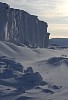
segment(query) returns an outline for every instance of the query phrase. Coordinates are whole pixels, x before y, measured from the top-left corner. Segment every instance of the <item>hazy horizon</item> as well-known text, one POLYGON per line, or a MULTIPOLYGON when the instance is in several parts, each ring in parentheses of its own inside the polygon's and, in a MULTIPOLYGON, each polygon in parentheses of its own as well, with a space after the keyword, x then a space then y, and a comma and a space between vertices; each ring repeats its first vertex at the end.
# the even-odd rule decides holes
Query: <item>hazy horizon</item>
POLYGON ((10 5, 11 7, 21 9, 26 11, 30 13, 31 14, 37 15, 39 18, 39 19, 44 21, 48 23, 48 32, 51 33, 50 36, 50 38, 56 37, 61 38, 59 37, 64 38, 68 38, 68 33, 67 35, 68 31, 68 22, 67 24, 68 20, 68 0, 47 0, 49 1, 45 0, 0 0, 0 2, 4 2, 10 5))

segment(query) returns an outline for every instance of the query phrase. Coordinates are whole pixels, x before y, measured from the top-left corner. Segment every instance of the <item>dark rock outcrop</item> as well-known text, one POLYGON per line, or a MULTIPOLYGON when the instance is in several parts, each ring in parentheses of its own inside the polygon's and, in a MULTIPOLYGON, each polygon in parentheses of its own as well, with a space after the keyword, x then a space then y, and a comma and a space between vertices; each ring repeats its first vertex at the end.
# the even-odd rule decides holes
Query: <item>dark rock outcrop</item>
POLYGON ((0 40, 5 40, 10 41, 17 44, 18 43, 22 43, 26 45, 28 44, 29 47, 41 47, 39 48, 47 47, 49 42, 49 35, 51 34, 47 33, 47 28, 48 26, 46 22, 42 21, 39 20, 37 16, 31 15, 25 11, 17 9, 10 8, 10 6, 4 3, 1 3, 0 1, 0 40))

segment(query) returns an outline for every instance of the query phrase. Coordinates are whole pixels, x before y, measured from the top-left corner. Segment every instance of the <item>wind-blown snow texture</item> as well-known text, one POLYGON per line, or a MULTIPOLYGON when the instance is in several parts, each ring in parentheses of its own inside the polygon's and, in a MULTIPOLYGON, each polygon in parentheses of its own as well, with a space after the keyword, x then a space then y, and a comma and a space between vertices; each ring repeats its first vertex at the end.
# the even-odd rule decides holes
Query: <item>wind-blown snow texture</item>
POLYGON ((47 26, 48 26, 46 22, 42 21, 41 21, 36 17, 38 16, 31 15, 25 11, 17 9, 10 8, 10 6, 4 3, 1 3, 0 1, 0 40, 5 40, 10 41, 16 44, 18 44, 22 43, 30 47, 39 47, 44 48, 42 47, 47 47, 49 42, 49 33, 47 33, 47 26))
POLYGON ((66 49, 61 48, 61 51, 60 48, 56 49, 55 47, 55 49, 33 48, 27 48, 24 44, 24 47, 15 45, 15 44, 9 42, 1 41, 0 42, 0 100, 9 100, 10 97, 10 100, 68 100, 68 51, 67 47, 66 49))

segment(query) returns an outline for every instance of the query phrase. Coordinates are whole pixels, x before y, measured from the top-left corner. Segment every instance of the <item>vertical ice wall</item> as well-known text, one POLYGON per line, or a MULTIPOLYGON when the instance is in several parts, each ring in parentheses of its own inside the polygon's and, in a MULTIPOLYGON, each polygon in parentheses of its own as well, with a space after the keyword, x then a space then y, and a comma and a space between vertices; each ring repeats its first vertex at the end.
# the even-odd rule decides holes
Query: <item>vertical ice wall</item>
POLYGON ((43 48, 48 46, 49 36, 49 34, 47 32, 47 26, 48 26, 46 22, 42 21, 39 20, 37 16, 31 15, 25 11, 17 9, 10 8, 7 4, 0 3, 0 40, 6 40, 16 43, 23 43, 27 45, 27 44, 30 45, 35 46, 35 45, 39 47, 43 48))
POLYGON ((9 7, 8 5, 4 3, 0 3, 0 40, 4 40, 5 38, 5 32, 7 37, 7 23, 8 17, 8 13, 9 9, 8 11, 9 7))

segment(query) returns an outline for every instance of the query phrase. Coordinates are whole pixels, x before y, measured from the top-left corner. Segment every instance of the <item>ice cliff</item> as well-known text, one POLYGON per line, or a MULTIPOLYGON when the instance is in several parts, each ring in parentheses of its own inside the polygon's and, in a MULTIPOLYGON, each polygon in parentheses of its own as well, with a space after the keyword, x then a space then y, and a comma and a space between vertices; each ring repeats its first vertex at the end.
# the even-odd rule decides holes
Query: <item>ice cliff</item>
POLYGON ((51 34, 47 33, 47 28, 48 26, 46 22, 42 21, 39 20, 37 16, 31 15, 25 11, 17 9, 10 8, 10 6, 5 3, 1 3, 0 1, 0 40, 4 41, 4 40, 16 43, 16 44, 18 43, 22 43, 31 47, 38 47, 43 48, 48 46, 49 40, 49 35, 51 34))

